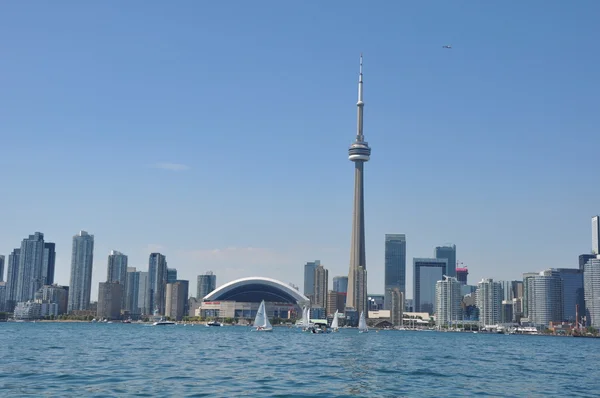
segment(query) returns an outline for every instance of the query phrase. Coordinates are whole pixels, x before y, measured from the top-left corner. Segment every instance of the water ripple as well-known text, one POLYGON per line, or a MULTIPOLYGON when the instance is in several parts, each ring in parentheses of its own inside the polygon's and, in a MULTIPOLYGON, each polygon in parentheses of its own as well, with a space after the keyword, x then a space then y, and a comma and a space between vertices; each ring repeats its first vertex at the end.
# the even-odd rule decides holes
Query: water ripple
POLYGON ((597 363, 600 359, 600 340, 476 334, 400 332, 387 331, 360 335, 354 330, 344 330, 337 334, 317 335, 302 333, 295 329, 277 328, 272 334, 252 333, 245 327, 206 328, 202 327, 175 327, 157 328, 140 325, 39 323, 0 323, 0 389, 3 397, 24 396, 139 396, 226 397, 239 396, 258 397, 403 397, 408 396, 435 397, 489 396, 520 397, 557 396, 566 391, 573 397, 585 397, 600 389, 600 371, 597 367, 576 365, 597 363))

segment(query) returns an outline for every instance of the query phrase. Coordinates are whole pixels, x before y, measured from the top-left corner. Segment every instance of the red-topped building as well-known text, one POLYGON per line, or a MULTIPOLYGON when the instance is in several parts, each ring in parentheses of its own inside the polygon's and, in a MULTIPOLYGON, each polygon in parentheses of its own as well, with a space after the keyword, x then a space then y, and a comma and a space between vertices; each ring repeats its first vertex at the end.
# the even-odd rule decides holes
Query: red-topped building
POLYGON ((461 284, 466 285, 467 283, 468 272, 468 268, 464 267, 466 268, 456 268, 456 275, 457 279, 461 284))

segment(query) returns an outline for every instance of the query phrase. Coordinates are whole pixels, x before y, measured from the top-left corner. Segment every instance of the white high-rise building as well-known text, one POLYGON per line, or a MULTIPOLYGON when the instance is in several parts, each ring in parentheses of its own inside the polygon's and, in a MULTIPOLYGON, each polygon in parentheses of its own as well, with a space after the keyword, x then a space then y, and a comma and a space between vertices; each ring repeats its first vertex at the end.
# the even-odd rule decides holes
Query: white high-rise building
POLYGON ((457 323, 460 317, 462 296, 461 291, 461 284, 456 278, 452 277, 444 276, 444 280, 436 281, 436 307, 435 311, 436 317, 436 326, 450 326, 457 323))
POLYGON ((600 254, 600 216, 596 216, 592 217, 592 253, 595 254, 600 254))
POLYGON ((501 315, 502 299, 503 297, 501 284, 492 280, 494 279, 483 279, 478 283, 478 287, 476 293, 476 304, 479 309, 479 319, 482 326, 493 325, 497 325, 501 320, 501 315))
POLYGON ((35 293, 44 285, 43 272, 44 246, 44 233, 36 232, 22 241, 20 250, 18 272, 16 282, 16 293, 15 302, 24 302, 34 299, 35 293))
POLYGON ((561 277, 550 270, 544 271, 528 280, 528 295, 530 298, 530 306, 528 314, 529 321, 537 326, 548 327, 550 322, 561 322, 563 319, 563 285, 561 277))
POLYGON ((68 307, 68 311, 81 310, 88 310, 90 301, 92 276, 94 241, 94 236, 89 234, 85 231, 81 231, 73 237, 72 255, 68 307))
POLYGON ((586 264, 584 268, 584 289, 586 313, 589 314, 588 323, 595 328, 600 328, 600 259, 591 259, 586 264))

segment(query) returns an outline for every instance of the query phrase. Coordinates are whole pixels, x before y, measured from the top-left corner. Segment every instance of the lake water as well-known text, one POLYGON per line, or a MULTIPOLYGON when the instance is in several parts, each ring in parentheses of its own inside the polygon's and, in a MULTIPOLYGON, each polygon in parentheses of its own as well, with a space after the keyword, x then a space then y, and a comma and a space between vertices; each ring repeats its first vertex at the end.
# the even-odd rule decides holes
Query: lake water
POLYGON ((273 333, 252 333, 245 327, 208 328, 203 326, 176 326, 156 327, 134 324, 40 323, 0 323, 0 396, 122 396, 233 397, 237 396, 308 397, 393 397, 408 396, 431 397, 495 396, 511 397, 560 396, 598 396, 600 392, 600 339, 585 339, 536 336, 400 331, 384 331, 359 334, 356 329, 347 329, 335 334, 319 335, 303 333, 296 329, 276 328, 273 333))

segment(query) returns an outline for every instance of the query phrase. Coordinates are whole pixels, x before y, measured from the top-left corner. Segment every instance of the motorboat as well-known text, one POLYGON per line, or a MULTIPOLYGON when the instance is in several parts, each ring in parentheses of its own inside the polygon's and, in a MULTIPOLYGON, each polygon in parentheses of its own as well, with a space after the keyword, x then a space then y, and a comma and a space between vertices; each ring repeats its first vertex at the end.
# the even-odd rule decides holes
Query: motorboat
POLYGON ((211 321, 206 323, 206 327, 222 327, 223 325, 223 324, 215 320, 216 321, 211 321))
POLYGON ((152 324, 154 326, 161 326, 172 325, 176 325, 176 323, 171 321, 166 320, 163 318, 161 318, 161 319, 157 321, 152 324))

